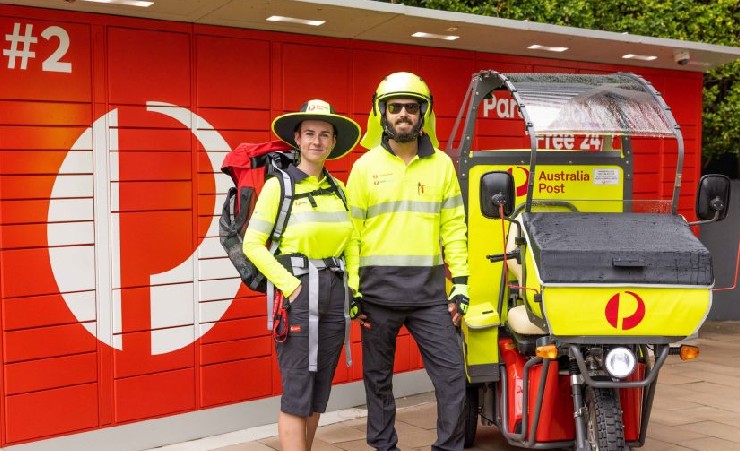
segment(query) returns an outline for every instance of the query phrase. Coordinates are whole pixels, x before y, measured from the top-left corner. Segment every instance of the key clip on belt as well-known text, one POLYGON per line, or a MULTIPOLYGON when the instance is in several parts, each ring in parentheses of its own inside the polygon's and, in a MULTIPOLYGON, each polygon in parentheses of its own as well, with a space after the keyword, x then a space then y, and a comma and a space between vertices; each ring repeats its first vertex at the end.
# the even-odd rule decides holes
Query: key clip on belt
POLYGON ((273 305, 273 323, 272 334, 275 341, 279 343, 285 342, 288 336, 289 323, 288 316, 288 312, 290 309, 290 303, 288 299, 283 296, 282 292, 276 289, 275 297, 275 301, 273 305))

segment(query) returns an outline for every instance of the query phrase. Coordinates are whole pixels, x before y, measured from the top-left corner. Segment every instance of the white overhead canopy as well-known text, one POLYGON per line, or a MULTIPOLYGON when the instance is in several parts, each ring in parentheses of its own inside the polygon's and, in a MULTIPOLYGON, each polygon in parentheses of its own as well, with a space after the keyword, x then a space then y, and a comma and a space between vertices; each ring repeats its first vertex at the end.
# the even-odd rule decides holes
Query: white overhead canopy
POLYGON ((137 17, 152 19, 263 30, 268 30, 331 37, 469 50, 491 53, 551 58, 562 60, 639 66, 705 73, 710 68, 740 59, 740 47, 726 47, 695 42, 641 36, 487 17, 463 13, 447 12, 367 0, 148 0, 154 4, 147 7, 118 4, 129 0, 96 0, 99 4, 88 0, 0 0, 0 3, 137 17), (325 22, 321 27, 289 22, 274 22, 266 20, 270 15, 325 22), (454 40, 411 37, 414 32, 460 37, 454 40), (530 49, 532 45, 547 47, 568 47, 565 51, 555 52, 540 48, 530 49), (623 58, 624 54, 655 58, 651 60, 623 58), (678 64, 679 59, 687 64, 678 64))

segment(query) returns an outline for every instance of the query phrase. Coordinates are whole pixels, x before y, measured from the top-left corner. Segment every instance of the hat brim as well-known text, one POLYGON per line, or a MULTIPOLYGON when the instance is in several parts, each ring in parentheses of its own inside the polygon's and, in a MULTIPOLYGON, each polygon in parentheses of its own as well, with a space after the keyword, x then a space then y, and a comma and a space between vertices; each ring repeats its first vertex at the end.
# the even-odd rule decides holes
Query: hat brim
POLYGON ((337 159, 343 157, 356 146, 360 138, 361 130, 359 125, 353 120, 344 116, 333 114, 310 114, 300 112, 296 113, 290 113, 276 117, 272 124, 272 130, 280 139, 298 149, 294 133, 298 125, 305 120, 314 120, 326 122, 332 124, 336 130, 336 144, 333 150, 328 155, 327 159, 337 159))

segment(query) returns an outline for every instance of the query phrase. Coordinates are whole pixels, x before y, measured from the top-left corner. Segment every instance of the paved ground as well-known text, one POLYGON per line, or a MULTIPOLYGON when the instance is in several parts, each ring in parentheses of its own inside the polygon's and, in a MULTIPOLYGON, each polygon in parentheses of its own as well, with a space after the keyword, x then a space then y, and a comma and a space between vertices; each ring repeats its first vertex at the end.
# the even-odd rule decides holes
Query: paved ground
MULTIPOLYGON (((712 323, 705 324, 696 340, 701 349, 699 359, 685 362, 674 356, 670 356, 659 377, 654 407, 648 430, 648 440, 642 449, 649 451, 666 451, 695 450, 707 451, 740 450, 740 322, 712 323)), ((431 392, 398 400, 397 428, 400 448, 404 450, 428 450, 435 439, 436 405, 431 392)), ((365 411, 360 408, 346 412, 351 419, 320 427, 313 447, 314 451, 349 451, 370 449, 365 442, 365 419, 361 417, 365 411)), ((497 450, 506 451, 520 449, 507 444, 494 426, 479 426, 475 447, 470 450, 497 450)), ((263 451, 280 450, 279 441, 273 436, 237 444, 207 448, 214 451, 263 451)), ((169 451, 197 449, 182 445, 164 447, 169 451)))

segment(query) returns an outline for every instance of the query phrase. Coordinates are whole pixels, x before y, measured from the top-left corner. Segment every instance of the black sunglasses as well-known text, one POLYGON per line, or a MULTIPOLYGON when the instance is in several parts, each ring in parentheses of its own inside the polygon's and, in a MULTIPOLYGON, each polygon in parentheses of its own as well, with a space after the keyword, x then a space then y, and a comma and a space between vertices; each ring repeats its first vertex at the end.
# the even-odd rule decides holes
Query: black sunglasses
POLYGON ((399 114, 404 107, 408 114, 415 114, 419 112, 421 105, 415 101, 411 103, 391 103, 387 104, 388 111, 392 114, 399 114))

